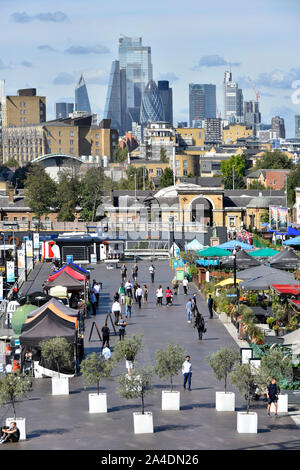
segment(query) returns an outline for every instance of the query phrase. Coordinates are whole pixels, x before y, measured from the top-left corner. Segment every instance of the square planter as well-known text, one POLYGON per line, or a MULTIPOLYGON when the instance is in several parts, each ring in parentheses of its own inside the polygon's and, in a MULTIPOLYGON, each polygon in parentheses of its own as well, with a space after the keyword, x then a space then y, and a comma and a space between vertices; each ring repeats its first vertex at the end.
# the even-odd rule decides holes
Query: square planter
POLYGON ((247 433, 256 434, 257 432, 257 424, 258 420, 257 413, 255 412, 248 412, 250 413, 242 412, 238 412, 237 415, 237 431, 240 433, 247 433))
POLYGON ((140 412, 135 412, 137 413, 133 413, 134 425, 134 433, 137 434, 153 433, 154 432, 153 427, 153 419, 152 412, 146 412, 143 414, 140 412))
POLYGON ((180 410, 180 392, 178 391, 162 391, 162 410, 169 410, 176 411, 180 410))
POLYGON ((222 392, 216 392, 216 410, 219 411, 235 411, 235 393, 231 392, 226 392, 228 393, 222 392))
POLYGON ((15 418, 17 419, 11 418, 6 418, 6 426, 10 426, 10 423, 15 421, 17 424, 17 426, 20 431, 20 441, 22 440, 26 440, 26 418, 15 418))
POLYGON ((52 377, 52 395, 68 395, 69 393, 69 379, 67 378, 58 378, 52 377))
MULTIPOLYGON (((288 411, 288 394, 279 394, 278 397, 278 406, 277 410, 278 412, 287 413, 288 411)), ((273 402, 271 405, 270 412, 275 412, 275 405, 273 402)))
POLYGON ((90 393, 89 396, 89 413, 107 413, 107 394, 105 393, 99 393, 101 394, 94 393, 90 393))

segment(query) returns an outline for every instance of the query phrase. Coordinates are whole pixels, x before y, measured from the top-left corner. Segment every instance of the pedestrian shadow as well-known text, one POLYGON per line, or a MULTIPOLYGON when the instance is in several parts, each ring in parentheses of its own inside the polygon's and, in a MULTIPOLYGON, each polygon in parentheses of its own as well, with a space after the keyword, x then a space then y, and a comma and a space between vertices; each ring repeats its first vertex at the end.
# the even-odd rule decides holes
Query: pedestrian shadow
POLYGON ((218 340, 221 338, 204 338, 204 341, 214 340, 218 340))
POLYGON ((192 424, 184 425, 177 425, 167 424, 169 425, 155 426, 154 429, 154 433, 158 433, 160 432, 178 430, 193 429, 197 429, 203 426, 201 425, 190 425, 192 424))
POLYGON ((192 403, 192 404, 180 406, 180 410, 188 410, 196 408, 206 408, 210 409, 215 408, 215 403, 192 403))
POLYGON ((139 409, 142 407, 138 404, 134 404, 132 405, 122 405, 113 407, 108 409, 108 412, 113 412, 125 410, 135 409, 139 409))
POLYGON ((70 431, 70 429, 62 428, 58 428, 48 430, 50 429, 35 430, 28 434, 27 435, 26 437, 30 439, 31 438, 35 438, 40 437, 44 435, 60 435, 71 432, 70 431))

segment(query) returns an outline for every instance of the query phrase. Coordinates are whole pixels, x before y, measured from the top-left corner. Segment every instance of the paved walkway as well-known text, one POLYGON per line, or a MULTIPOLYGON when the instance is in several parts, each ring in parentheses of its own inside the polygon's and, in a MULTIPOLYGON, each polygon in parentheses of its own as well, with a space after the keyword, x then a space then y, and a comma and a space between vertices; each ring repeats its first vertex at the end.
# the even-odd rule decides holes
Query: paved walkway
MULTIPOLYGON (((153 411, 154 427, 154 435, 134 435, 132 413, 140 410, 139 400, 126 400, 119 397, 117 390, 118 385, 113 379, 126 370, 125 363, 120 363, 113 372, 113 378, 103 381, 102 386, 108 397, 108 413, 104 415, 88 414, 88 393, 96 389, 93 387, 83 388, 82 377, 75 377, 70 380, 70 395, 58 397, 51 396, 51 379, 34 379, 32 391, 27 399, 17 405, 17 416, 25 416, 27 421, 27 440, 14 445, 14 449, 93 449, 97 450, 174 449, 180 450, 261 449, 300 449, 299 427, 293 423, 289 415, 282 414, 276 419, 267 417, 265 404, 261 401, 255 403, 252 408, 258 412, 258 423, 259 431, 257 435, 239 435, 236 430, 236 413, 215 411, 215 392, 223 388, 222 384, 217 381, 207 363, 207 356, 225 346, 239 347, 234 339, 219 319, 209 319, 206 303, 199 296, 199 309, 204 315, 207 325, 207 331, 202 342, 198 340, 197 333, 186 320, 185 304, 189 297, 180 293, 172 307, 157 308, 155 304, 155 290, 158 284, 171 285, 172 273, 167 261, 155 262, 156 272, 155 284, 151 285, 148 269, 149 262, 139 262, 139 272, 138 281, 149 286, 149 303, 140 310, 134 305, 132 318, 128 321, 127 334, 140 333, 144 335, 144 350, 138 355, 138 363, 142 366, 150 366, 154 361, 154 356, 156 348, 165 348, 169 342, 178 342, 191 357, 193 367, 192 392, 182 390, 182 375, 175 378, 175 389, 181 390, 181 409, 177 412, 161 412, 161 391, 168 388, 168 384, 154 376, 154 393, 145 398, 146 411, 153 411)), ((102 265, 95 265, 90 277, 103 281, 103 290, 100 297, 100 305, 95 319, 100 330, 106 313, 110 307, 114 292, 118 290, 120 282, 120 270, 108 270, 102 265)), ((88 319, 85 336, 85 352, 99 351, 101 345, 93 333, 92 341, 88 342, 92 320, 88 319)), ((242 410, 246 406, 236 390, 236 410, 242 410)), ((3 406, 0 410, 2 423, 5 416, 10 416, 11 411, 3 406)), ((34 287, 43 282, 41 271, 34 287)), ((112 337, 112 345, 119 340, 118 337, 112 337)))

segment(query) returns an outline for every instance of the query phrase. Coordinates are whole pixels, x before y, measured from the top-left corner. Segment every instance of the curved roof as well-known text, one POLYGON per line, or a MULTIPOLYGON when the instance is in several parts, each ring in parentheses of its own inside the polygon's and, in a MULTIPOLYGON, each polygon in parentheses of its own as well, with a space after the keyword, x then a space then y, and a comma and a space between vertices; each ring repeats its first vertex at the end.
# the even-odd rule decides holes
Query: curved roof
POLYGON ((268 208, 270 203, 270 199, 269 197, 261 196, 257 196, 250 200, 250 201, 247 205, 247 207, 252 208, 250 207, 257 208, 268 208))
POLYGON ((198 184, 186 183, 181 183, 179 184, 160 189, 156 194, 155 192, 155 197, 160 198, 171 197, 175 197, 178 195, 178 191, 184 191, 188 192, 189 191, 193 191, 198 190, 196 191, 201 191, 201 186, 197 185, 198 184))
POLYGON ((72 159, 77 161, 81 163, 83 163, 82 159, 80 157, 69 154, 57 153, 59 154, 46 154, 38 157, 33 160, 32 163, 38 163, 51 158, 57 158, 59 157, 72 159))

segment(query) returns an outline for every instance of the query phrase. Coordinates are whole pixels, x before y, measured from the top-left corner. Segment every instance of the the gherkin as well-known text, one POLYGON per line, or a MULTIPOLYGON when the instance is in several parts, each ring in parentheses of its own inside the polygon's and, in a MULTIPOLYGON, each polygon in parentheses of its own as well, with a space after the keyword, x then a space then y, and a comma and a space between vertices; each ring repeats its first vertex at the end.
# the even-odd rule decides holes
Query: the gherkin
POLYGON ((154 122, 160 122, 165 120, 164 114, 164 110, 162 100, 160 96, 158 88, 156 84, 153 80, 150 80, 146 86, 143 95, 141 104, 140 117, 141 124, 145 124, 149 121, 154 122))

